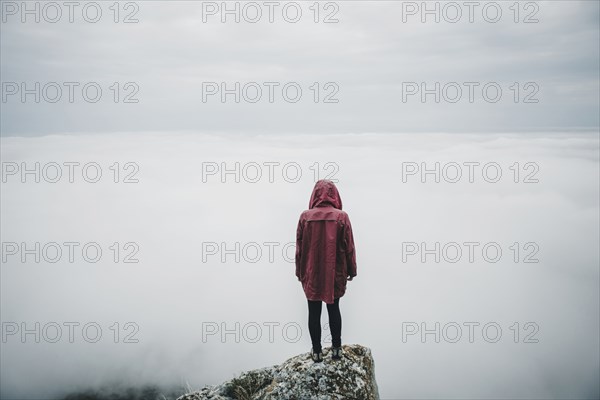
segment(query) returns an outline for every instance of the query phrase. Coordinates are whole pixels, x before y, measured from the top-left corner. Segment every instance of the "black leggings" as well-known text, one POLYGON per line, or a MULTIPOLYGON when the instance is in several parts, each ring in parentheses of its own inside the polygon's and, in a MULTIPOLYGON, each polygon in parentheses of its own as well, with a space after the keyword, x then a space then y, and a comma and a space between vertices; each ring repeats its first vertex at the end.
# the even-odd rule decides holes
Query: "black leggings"
MULTIPOLYGON (((309 331, 314 352, 319 352, 322 350, 321 343, 321 322, 320 324, 322 305, 322 301, 314 301, 308 300, 309 315, 308 320, 309 331)), ((332 347, 341 347, 341 328, 342 326, 341 315, 339 307, 339 298, 335 298, 333 304, 326 304, 328 312, 330 330, 332 338, 332 347)))

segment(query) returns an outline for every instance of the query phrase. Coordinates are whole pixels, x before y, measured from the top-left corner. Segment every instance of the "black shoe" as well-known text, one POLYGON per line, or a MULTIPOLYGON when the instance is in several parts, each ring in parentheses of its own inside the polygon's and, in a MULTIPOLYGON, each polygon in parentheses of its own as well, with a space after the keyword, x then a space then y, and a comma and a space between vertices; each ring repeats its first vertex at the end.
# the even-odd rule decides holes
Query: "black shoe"
POLYGON ((322 351, 318 352, 318 353, 311 349, 311 357, 314 362, 322 362, 323 360, 323 355, 322 351))
POLYGON ((342 357, 342 347, 332 347, 332 351, 331 349, 332 355, 332 359, 335 360, 340 360, 342 357))

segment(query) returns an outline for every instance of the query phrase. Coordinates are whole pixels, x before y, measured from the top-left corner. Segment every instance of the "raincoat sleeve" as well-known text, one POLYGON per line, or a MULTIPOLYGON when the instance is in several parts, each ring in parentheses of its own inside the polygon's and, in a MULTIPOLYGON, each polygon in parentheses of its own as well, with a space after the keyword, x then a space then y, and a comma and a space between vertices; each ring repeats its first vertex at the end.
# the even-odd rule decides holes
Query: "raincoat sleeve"
POLYGON ((301 216, 298 223, 296 235, 296 249, 295 253, 296 275, 301 281, 302 279, 301 260, 302 256, 301 251, 302 247, 302 243, 303 231, 304 225, 302 216, 301 216))
POLYGON ((346 256, 346 263, 348 276, 353 277, 357 275, 357 270, 355 249, 352 228, 349 217, 346 215, 344 227, 344 234, 343 238, 344 248, 346 256))

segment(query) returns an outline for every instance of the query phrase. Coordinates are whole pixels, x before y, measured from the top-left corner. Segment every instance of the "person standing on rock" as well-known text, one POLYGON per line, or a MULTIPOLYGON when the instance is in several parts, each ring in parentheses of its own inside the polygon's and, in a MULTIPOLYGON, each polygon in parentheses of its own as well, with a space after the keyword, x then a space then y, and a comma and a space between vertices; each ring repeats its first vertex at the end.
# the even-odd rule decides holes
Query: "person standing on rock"
POLYGON ((319 180, 315 185, 309 203, 309 209, 302 212, 297 226, 295 259, 296 267, 296 276, 301 283, 308 302, 309 315, 308 324, 312 345, 311 357, 316 363, 323 360, 321 341, 321 326, 320 319, 323 300, 326 303, 329 317, 329 322, 332 339, 332 359, 340 359, 342 355, 341 340, 341 329, 342 323, 338 300, 345 294, 347 281, 353 279, 357 274, 356 258, 353 235, 349 217, 342 209, 342 202, 337 188, 331 180, 319 180))

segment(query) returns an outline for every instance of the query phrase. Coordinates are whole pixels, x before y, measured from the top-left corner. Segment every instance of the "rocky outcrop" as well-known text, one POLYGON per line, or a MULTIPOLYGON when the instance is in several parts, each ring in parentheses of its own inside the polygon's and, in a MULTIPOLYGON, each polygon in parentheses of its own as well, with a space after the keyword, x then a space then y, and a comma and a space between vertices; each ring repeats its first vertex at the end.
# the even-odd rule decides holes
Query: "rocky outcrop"
POLYGON ((245 372, 238 377, 215 387, 206 387, 199 391, 181 396, 177 400, 334 400, 378 400, 379 398, 374 369, 374 362, 370 349, 359 345, 343 345, 343 355, 341 360, 331 360, 330 348, 324 349, 324 361, 320 363, 313 363, 309 353, 304 353, 291 358, 279 365, 245 372))

